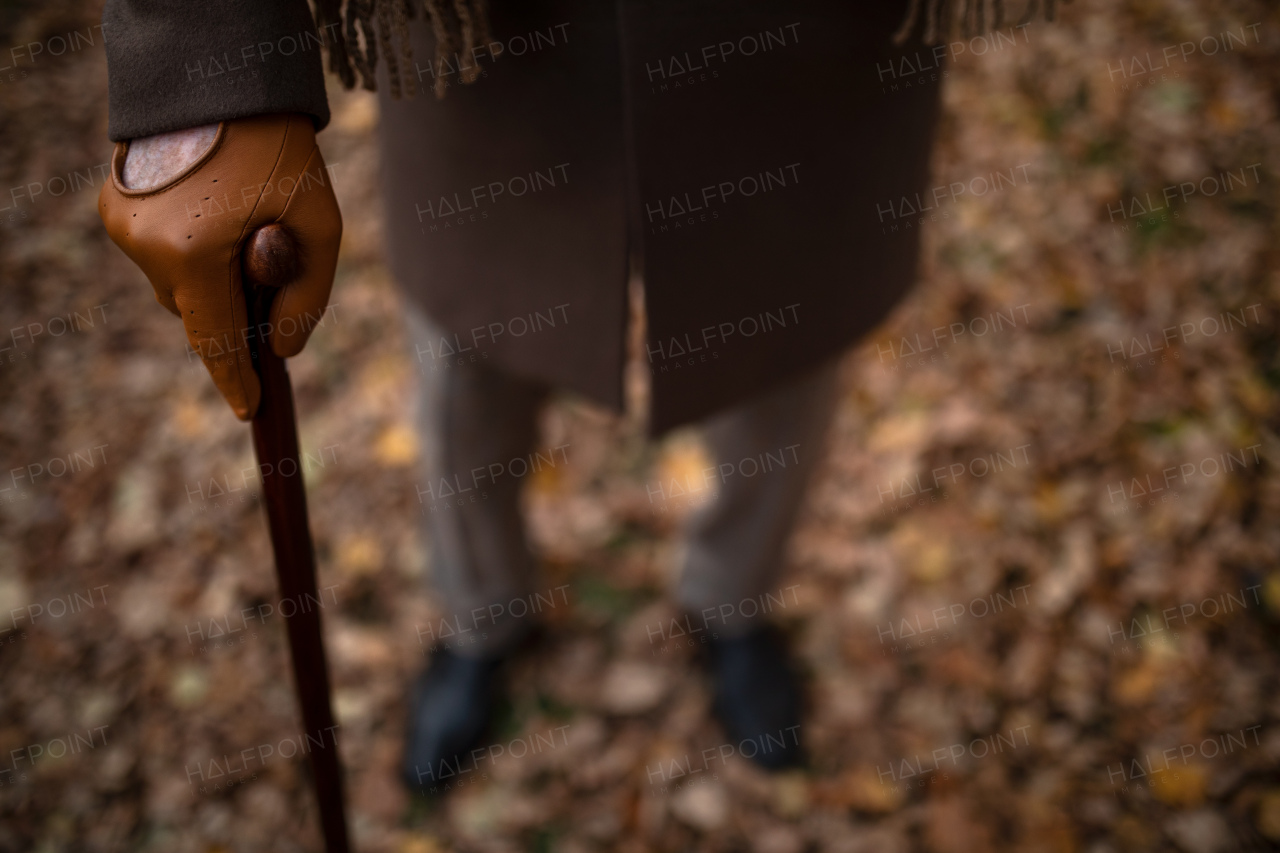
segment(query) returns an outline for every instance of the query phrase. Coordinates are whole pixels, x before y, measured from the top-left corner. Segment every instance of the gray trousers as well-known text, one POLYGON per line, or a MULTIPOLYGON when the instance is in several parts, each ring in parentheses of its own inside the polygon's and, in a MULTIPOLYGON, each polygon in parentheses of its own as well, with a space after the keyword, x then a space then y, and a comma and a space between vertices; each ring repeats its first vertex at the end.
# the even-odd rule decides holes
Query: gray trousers
MULTIPOLYGON (((422 385, 418 421, 424 469, 417 491, 428 529, 432 580, 445 612, 423 635, 424 644, 446 646, 460 654, 477 656, 505 652, 546 609, 569 604, 566 590, 539 587, 519 508, 520 489, 526 477, 544 467, 568 462, 567 449, 537 449, 537 415, 552 389, 488 365, 477 352, 449 358, 437 352, 443 334, 415 309, 408 309, 408 326, 422 385)), ((678 494, 717 489, 716 496, 690 516, 676 601, 688 614, 678 623, 685 632, 696 628, 723 636, 739 635, 762 623, 764 615, 795 601, 795 590, 780 586, 785 547, 811 474, 820 458, 836 399, 836 360, 705 421, 702 425, 712 464, 691 481, 650 483, 649 496, 669 500, 678 494)), ((666 627, 651 632, 651 642, 668 639, 666 627)))

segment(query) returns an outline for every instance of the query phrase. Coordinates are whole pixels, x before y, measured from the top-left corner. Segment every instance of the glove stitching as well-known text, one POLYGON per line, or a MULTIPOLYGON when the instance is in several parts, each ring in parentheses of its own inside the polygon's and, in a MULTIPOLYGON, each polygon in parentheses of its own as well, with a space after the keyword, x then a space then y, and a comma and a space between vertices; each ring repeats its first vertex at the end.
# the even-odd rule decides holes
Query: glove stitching
MULTIPOLYGON (((232 256, 228 263, 228 283, 229 287, 227 295, 230 302, 230 315, 234 317, 235 288, 239 287, 245 300, 246 321, 248 318, 249 299, 243 293, 243 282, 236 274, 236 267, 241 262, 242 247, 258 209, 265 195, 265 186, 272 182, 283 158, 288 143, 290 130, 294 119, 288 116, 274 165, 268 174, 268 178, 246 219, 240 235, 237 239, 232 256)), ((243 364, 237 364, 236 374, 246 398, 246 404, 249 398, 247 385, 243 372, 246 368, 243 364)), ((254 367, 250 363, 246 369, 254 372, 254 367)))
MULTIPOLYGON (((302 272, 305 267, 306 259, 302 254, 302 246, 299 244, 298 275, 296 279, 280 289, 279 293, 272 303, 270 320, 273 329, 279 326, 279 318, 284 312, 284 307, 291 295, 296 289, 302 277, 302 272)), ((303 182, 298 179, 285 204, 277 221, 282 221, 286 218, 293 200, 303 182)), ((319 145, 315 143, 304 164, 300 174, 307 174, 310 166, 318 155, 322 158, 319 145)))

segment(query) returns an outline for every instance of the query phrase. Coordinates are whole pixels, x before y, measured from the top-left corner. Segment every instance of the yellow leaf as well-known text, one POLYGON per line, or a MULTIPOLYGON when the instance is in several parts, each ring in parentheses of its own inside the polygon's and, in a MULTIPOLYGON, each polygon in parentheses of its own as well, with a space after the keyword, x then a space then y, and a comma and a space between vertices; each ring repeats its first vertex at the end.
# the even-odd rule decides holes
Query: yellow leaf
POLYGON ((447 849, 434 836, 408 836, 401 841, 397 853, 444 853, 447 849))
POLYGON ((715 473, 708 477, 706 469, 714 466, 700 444, 691 440, 673 442, 665 448, 659 461, 657 474, 662 495, 677 504, 689 506, 701 503, 712 495, 716 487, 715 473))
POLYGON ((795 819, 803 816, 809 810, 810 794, 808 779, 802 772, 796 771, 782 774, 774 779, 774 809, 783 818, 795 819))
POLYGON ((1280 842, 1280 788, 1273 788, 1263 794, 1257 806, 1256 821, 1259 832, 1271 841, 1280 842))
POLYGON ((208 408, 191 399, 186 399, 180 402, 173 413, 174 424, 179 434, 184 438, 193 438, 202 435, 206 430, 210 413, 208 408))
POLYGON ((1263 587, 1263 595, 1267 608, 1274 614, 1280 614, 1280 572, 1273 572, 1267 578, 1263 587))
POLYGON ((1273 407, 1273 393, 1266 383, 1257 374, 1251 372, 1236 375, 1231 382, 1232 388, 1238 401, 1253 415, 1263 415, 1269 412, 1273 407))
POLYGON ((1133 815, 1123 814, 1116 822, 1113 829, 1113 833, 1119 844, 1121 850, 1148 850, 1155 842, 1155 831, 1143 821, 1133 815))
POLYGON ((1230 102, 1222 100, 1215 100, 1210 104, 1208 112, 1214 124, 1223 132, 1233 132, 1239 125, 1239 113, 1230 102))
POLYGON ((941 532, 935 529, 927 529, 915 524, 903 524, 894 534, 893 543, 903 563, 914 577, 923 582, 930 583, 937 582, 948 576, 951 568, 949 542, 941 532))
POLYGON ((1062 518, 1065 507, 1058 483, 1051 481, 1045 481, 1038 484, 1033 499, 1033 505, 1038 519, 1042 522, 1048 524, 1055 524, 1062 518))
POLYGON ((408 467, 418 460, 419 447, 416 434, 408 425, 397 424, 386 428, 375 442, 374 455, 378 462, 388 467, 408 467))
POLYGON ((206 695, 209 685, 209 680, 203 668, 191 666, 183 666, 175 673, 170 684, 170 698, 176 704, 183 707, 191 707, 198 703, 206 695))
MULTIPOLYGON (((879 453, 904 450, 911 451, 920 449, 927 441, 932 428, 929 413, 922 411, 915 411, 901 414, 884 419, 877 424, 867 444, 869 450, 879 453)), ((895 341, 895 346, 910 351, 895 341)))
POLYGON ((1129 669, 1118 678, 1113 689, 1113 695, 1120 704, 1130 706, 1140 704, 1148 699, 1161 679, 1164 667, 1155 659, 1147 657, 1137 666, 1129 669))
POLYGON ((1198 765, 1188 765, 1182 767, 1172 768, 1151 774, 1151 790, 1159 800, 1171 806, 1196 807, 1203 802, 1208 780, 1204 769, 1198 765))
POLYGON ((560 460, 554 460, 559 464, 541 464, 535 468, 530 476, 529 487, 533 493, 542 495, 551 494, 561 491, 565 481, 564 470, 564 462, 560 460))
POLYGON ((905 798, 905 785, 900 781, 885 783, 871 767, 847 772, 839 781, 837 790, 833 792, 836 802, 843 807, 874 813, 888 813, 897 810, 902 804, 905 798))
POLYGON ((386 402, 401 399, 405 392, 408 362, 398 357, 384 356, 372 361, 362 369, 359 381, 360 396, 367 405, 379 405, 386 402))
POLYGON ((378 570, 384 562, 384 552, 378 541, 368 535, 359 534, 346 538, 337 548, 337 565, 344 574, 351 576, 359 576, 369 574, 378 570))
POLYGON ((947 543, 942 541, 930 541, 923 544, 917 555, 916 561, 912 568, 912 572, 915 577, 925 582, 933 582, 940 581, 948 575, 951 567, 950 558, 950 553, 947 543))

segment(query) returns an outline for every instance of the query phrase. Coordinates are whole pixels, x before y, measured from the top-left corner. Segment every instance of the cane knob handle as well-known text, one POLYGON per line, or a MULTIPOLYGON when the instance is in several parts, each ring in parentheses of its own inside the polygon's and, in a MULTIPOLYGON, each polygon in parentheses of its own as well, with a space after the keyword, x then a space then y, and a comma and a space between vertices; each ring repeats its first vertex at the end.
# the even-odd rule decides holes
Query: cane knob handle
POLYGON ((260 228, 252 234, 246 245, 244 253, 244 273, 249 280, 260 286, 279 287, 289 283, 296 274, 298 266, 298 251, 294 239, 282 225, 274 223, 260 228))

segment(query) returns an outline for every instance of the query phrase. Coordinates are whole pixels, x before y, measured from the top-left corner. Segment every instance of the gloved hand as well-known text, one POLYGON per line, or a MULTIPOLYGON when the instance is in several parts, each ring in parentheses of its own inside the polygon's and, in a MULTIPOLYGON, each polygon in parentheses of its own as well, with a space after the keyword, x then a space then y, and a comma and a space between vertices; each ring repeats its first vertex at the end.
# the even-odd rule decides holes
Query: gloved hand
POLYGON ((98 209, 110 237, 149 278, 159 303, 183 319, 190 345, 199 352, 217 387, 240 419, 252 419, 260 399, 260 389, 248 346, 250 336, 264 333, 271 348, 280 357, 296 356, 323 315, 333 281, 342 229, 341 216, 309 117, 301 114, 251 116, 221 123, 211 146, 199 159, 172 178, 154 187, 126 189, 122 177, 129 143, 118 143, 112 158, 111 179, 102 186, 98 209), (297 275, 275 294, 267 327, 249 330, 240 259, 246 241, 259 227, 279 222, 293 239, 298 255, 297 275))

